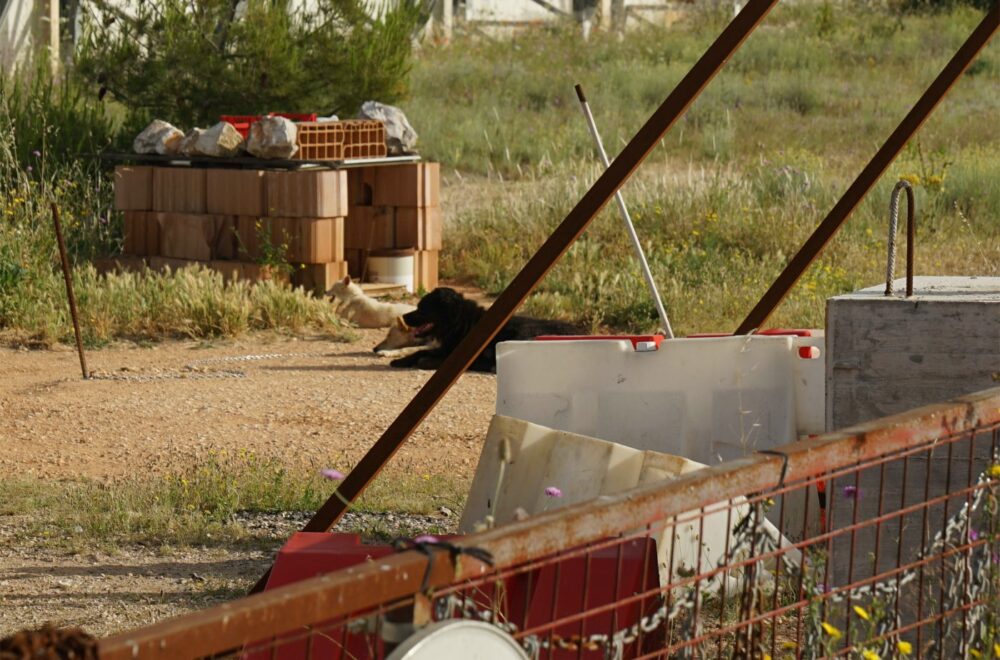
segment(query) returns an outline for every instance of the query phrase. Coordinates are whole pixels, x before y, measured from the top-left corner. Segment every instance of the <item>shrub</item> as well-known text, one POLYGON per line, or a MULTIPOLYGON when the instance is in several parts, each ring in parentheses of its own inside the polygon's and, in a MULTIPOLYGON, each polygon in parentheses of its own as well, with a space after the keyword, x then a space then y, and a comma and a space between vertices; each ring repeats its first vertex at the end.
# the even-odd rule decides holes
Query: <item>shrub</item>
POLYGON ((424 15, 423 0, 405 0, 374 19, 367 14, 363 0, 318 0, 310 13, 298 8, 289 0, 249 0, 242 4, 227 0, 207 0, 195 3, 181 0, 129 4, 126 8, 109 0, 91 0, 82 18, 82 34, 75 57, 78 74, 127 107, 135 126, 155 116, 186 126, 213 124, 221 114, 256 114, 270 111, 355 113, 362 101, 373 98, 392 103, 405 95, 414 34, 424 15))

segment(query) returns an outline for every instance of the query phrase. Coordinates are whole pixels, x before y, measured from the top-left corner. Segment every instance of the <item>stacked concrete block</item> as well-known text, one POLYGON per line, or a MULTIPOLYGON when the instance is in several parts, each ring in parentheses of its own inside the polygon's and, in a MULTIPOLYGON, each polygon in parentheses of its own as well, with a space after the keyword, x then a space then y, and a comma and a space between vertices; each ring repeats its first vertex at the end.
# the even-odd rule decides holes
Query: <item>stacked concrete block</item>
POLYGON ((116 207, 125 212, 125 256, 147 258, 149 266, 157 270, 174 269, 197 263, 222 273, 226 280, 245 279, 254 281, 272 276, 267 262, 282 253, 294 270, 290 281, 320 295, 348 272, 344 251, 344 217, 347 212, 347 172, 334 170, 280 171, 155 167, 121 167, 116 170, 115 185, 116 207))
POLYGON ((414 275, 413 279, 414 291, 430 291, 438 286, 438 258, 442 245, 443 226, 440 205, 440 167, 438 163, 409 163, 396 165, 376 166, 350 169, 347 174, 348 210, 345 227, 346 260, 352 276, 363 280, 366 275, 367 256, 372 252, 393 249, 413 249, 414 275))

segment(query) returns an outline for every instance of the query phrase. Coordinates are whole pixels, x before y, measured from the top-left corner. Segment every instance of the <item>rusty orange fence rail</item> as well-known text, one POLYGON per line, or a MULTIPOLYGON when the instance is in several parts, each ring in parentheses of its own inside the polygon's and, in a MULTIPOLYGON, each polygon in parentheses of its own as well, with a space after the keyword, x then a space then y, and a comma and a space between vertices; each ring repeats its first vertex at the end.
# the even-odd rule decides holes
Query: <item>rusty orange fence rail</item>
POLYGON ((880 657, 995 657, 1000 655, 1000 388, 788 445, 775 453, 760 453, 658 484, 554 511, 458 540, 453 548, 430 545, 102 640, 99 653, 103 659, 201 657, 220 654, 246 658, 382 658, 414 628, 438 619, 469 618, 493 624, 513 636, 531 657, 880 657))

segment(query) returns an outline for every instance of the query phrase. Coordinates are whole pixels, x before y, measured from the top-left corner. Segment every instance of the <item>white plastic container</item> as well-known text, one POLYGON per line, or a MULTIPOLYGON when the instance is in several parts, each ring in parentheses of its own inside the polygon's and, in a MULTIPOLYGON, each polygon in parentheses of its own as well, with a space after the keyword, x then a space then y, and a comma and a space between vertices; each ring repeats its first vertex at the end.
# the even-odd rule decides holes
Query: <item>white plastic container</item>
MULTIPOLYGON (((629 490, 637 486, 665 481, 704 468, 702 464, 679 457, 652 451, 641 451, 601 439, 556 430, 521 420, 496 415, 491 422, 459 527, 460 532, 469 533, 490 515, 497 526, 516 520, 518 508, 529 515, 629 490), (560 488, 559 498, 551 497, 546 494, 547 487, 560 488)), ((699 522, 693 512, 680 516, 681 523, 666 519, 653 525, 650 532, 656 541, 661 585, 667 584, 700 565, 704 568, 715 566, 733 544, 729 528, 749 513, 749 507, 738 497, 731 513, 725 503, 705 508, 703 524, 699 522)), ((779 538, 778 530, 765 521, 765 528, 775 542, 787 546, 789 541, 779 538)))
POLYGON ((370 282, 400 284, 405 286, 408 292, 413 293, 415 289, 414 284, 414 251, 410 249, 387 249, 385 250, 374 250, 369 253, 367 260, 367 268, 368 278, 370 282))
POLYGON ((756 450, 768 449, 824 430, 824 372, 822 356, 822 332, 809 337, 771 336, 689 338, 664 340, 656 351, 638 351, 627 338, 599 341, 503 342, 497 347, 497 413, 558 429, 595 437, 643 450, 653 450, 708 464, 742 457, 756 450))

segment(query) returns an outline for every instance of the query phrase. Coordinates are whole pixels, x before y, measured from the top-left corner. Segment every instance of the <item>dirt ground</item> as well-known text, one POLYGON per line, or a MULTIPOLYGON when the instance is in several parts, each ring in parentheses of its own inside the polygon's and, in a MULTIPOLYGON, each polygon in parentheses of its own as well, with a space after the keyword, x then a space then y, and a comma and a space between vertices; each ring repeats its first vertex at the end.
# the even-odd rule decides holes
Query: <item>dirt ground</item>
MULTIPOLYGON (((82 381, 75 351, 64 346, 47 352, 0 348, 0 477, 31 476, 47 479, 155 474, 195 463, 212 450, 246 450, 304 467, 349 467, 363 455, 431 373, 390 368, 387 360, 371 352, 385 331, 358 329, 359 340, 350 343, 260 335, 210 343, 187 341, 161 343, 147 348, 125 345, 88 352, 88 362, 97 379, 82 381)), ((164 554, 157 548, 127 548, 116 554, 71 554, 21 546, 14 541, 23 521, 0 518, 0 635, 50 620, 61 625, 81 625, 94 634, 108 634, 237 596, 268 565, 271 551, 236 551, 224 548, 191 548, 164 554)), ((393 469, 471 478, 495 402, 495 376, 466 373, 393 460, 393 469)), ((279 538, 299 528, 304 521, 292 520, 276 531, 279 538)))
MULTIPOLYGON (((429 377, 430 372, 393 369, 370 349, 385 335, 383 330, 356 330, 361 337, 354 342, 258 336, 220 342, 169 342, 145 348, 130 345, 89 352, 88 367, 98 378, 82 381, 75 351, 65 347, 47 351, 1 349, 0 425, 0 474, 57 478, 86 476, 104 478, 141 472, 156 473, 199 461, 211 450, 246 450, 294 464, 345 468, 358 460, 429 377)), ((491 375, 465 374, 394 459, 394 468, 439 474, 471 475, 495 401, 495 378, 491 375)))

